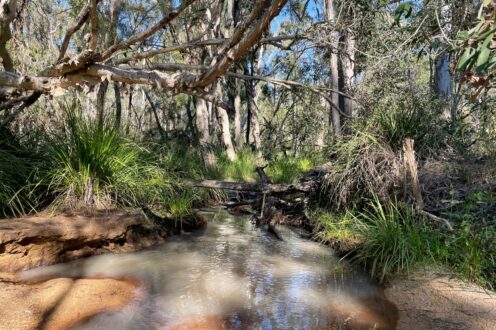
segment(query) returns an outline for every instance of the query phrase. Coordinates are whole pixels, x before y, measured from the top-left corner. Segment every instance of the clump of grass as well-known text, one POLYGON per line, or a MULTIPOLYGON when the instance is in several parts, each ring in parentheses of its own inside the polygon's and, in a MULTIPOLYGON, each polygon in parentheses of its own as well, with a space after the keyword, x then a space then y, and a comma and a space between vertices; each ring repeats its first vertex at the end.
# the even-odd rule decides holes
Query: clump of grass
POLYGON ((362 241, 361 233, 358 230, 357 221, 351 212, 345 212, 341 214, 336 214, 330 213, 322 209, 318 209, 310 215, 317 227, 317 229, 315 237, 320 241, 327 244, 329 243, 338 242, 341 244, 345 244, 350 243, 354 245, 362 241))
POLYGON ((34 206, 35 202, 29 192, 30 181, 33 177, 35 167, 34 165, 37 161, 35 151, 25 147, 18 142, 16 138, 9 131, 4 128, 0 128, 0 213, 2 216, 17 215, 21 215, 31 211, 34 206))
POLYGON ((22 157, 17 156, 5 150, 0 150, 0 212, 3 216, 12 215, 19 215, 24 213, 31 208, 31 202, 23 189, 29 184, 28 180, 32 171, 32 167, 27 160, 22 157))
POLYGON ((340 210, 359 208, 365 199, 371 199, 376 195, 382 199, 386 199, 394 194, 402 178, 400 169, 401 163, 392 149, 379 138, 368 132, 356 131, 353 135, 338 142, 330 152, 331 166, 323 181, 320 202, 325 206, 340 210))
POLYGON ((203 206, 212 201, 219 201, 225 199, 225 193, 221 190, 197 188, 191 187, 181 182, 182 179, 193 179, 216 178, 220 176, 217 170, 207 170, 204 166, 198 150, 186 145, 179 145, 173 143, 165 147, 162 145, 155 149, 155 152, 160 155, 160 167, 171 176, 175 177, 175 182, 173 186, 173 192, 168 196, 164 202, 164 211, 170 215, 179 217, 191 214, 194 208, 203 206))
POLYGON ((423 222, 418 221, 412 208, 402 207, 395 203, 382 203, 377 198, 369 204, 369 209, 358 214, 356 218, 359 223, 359 230, 363 238, 363 242, 355 258, 357 262, 365 265, 375 277, 382 281, 386 275, 398 273, 408 273, 418 267, 435 263, 436 259, 443 247, 443 242, 441 234, 438 230, 430 228, 423 222))
POLYGON ((230 161, 224 153, 222 153, 217 157, 218 163, 218 176, 222 179, 227 181, 248 182, 252 183, 257 181, 258 177, 255 171, 255 169, 258 165, 257 155, 248 148, 245 148, 238 151, 236 157, 235 161, 230 161))
POLYGON ((171 143, 170 145, 166 146, 161 145, 155 148, 155 152, 160 155, 160 166, 170 173, 172 173, 178 177, 182 177, 192 179, 202 179, 208 175, 198 151, 194 148, 188 146, 171 143))
POLYGON ((258 182, 259 178, 255 170, 257 166, 267 165, 265 171, 271 180, 276 183, 285 183, 289 184, 296 183, 301 176, 312 169, 315 163, 311 157, 297 157, 284 155, 277 155, 267 163, 262 159, 258 158, 257 153, 247 148, 239 150, 234 161, 228 160, 224 152, 218 156, 218 172, 216 176, 221 179, 229 181, 248 182, 258 182))
POLYGON ((475 282, 492 289, 496 288, 496 230, 494 226, 477 227, 471 222, 463 222, 455 233, 450 235, 446 239, 446 248, 440 256, 451 269, 462 278, 475 282))
POLYGON ((367 269, 373 276, 382 281, 388 276, 400 273, 407 273, 432 265, 438 266, 465 280, 472 281, 491 289, 496 288, 496 231, 493 225, 481 224, 475 225, 473 220, 466 220, 457 225, 454 232, 446 232, 439 229, 427 219, 417 214, 413 208, 394 202, 384 202, 375 198, 365 205, 362 212, 355 214, 351 211, 339 214, 333 214, 321 209, 314 211, 311 216, 317 227, 316 238, 331 245, 339 251, 344 253, 355 251, 353 260, 367 269))
POLYGON ((280 183, 284 183, 291 184, 296 183, 301 176, 312 169, 314 165, 311 159, 306 157, 301 157, 279 156, 270 162, 266 170, 267 174, 272 180, 273 182, 280 183))
POLYGON ((178 218, 191 214, 195 200, 196 199, 194 195, 186 192, 181 192, 183 193, 176 194, 167 201, 166 209, 171 216, 178 218))
POLYGON ((67 126, 65 132, 51 139, 46 146, 46 156, 49 161, 46 174, 40 183, 57 196, 56 204, 66 207, 86 206, 91 207, 106 207, 111 205, 128 206, 136 206, 156 203, 163 199, 171 191, 171 183, 165 172, 160 169, 154 156, 145 148, 132 141, 121 136, 112 123, 99 124, 83 118, 72 109, 67 111, 67 126))
POLYGON ((377 130, 377 134, 381 135, 394 151, 400 151, 403 145, 403 141, 407 138, 415 140, 416 151, 420 153, 424 154, 438 150, 447 142, 447 131, 442 128, 447 124, 439 119, 439 114, 432 109, 427 109, 421 105, 407 105, 402 103, 400 106, 396 105, 389 108, 378 111, 371 121, 370 127, 377 130))

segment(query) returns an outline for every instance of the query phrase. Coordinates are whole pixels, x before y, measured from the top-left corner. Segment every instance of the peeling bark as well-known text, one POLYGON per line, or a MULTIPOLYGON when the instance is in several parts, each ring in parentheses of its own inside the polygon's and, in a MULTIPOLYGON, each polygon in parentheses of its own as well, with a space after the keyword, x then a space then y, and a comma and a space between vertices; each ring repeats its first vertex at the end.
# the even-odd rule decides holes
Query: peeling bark
MULTIPOLYGON (((221 106, 217 105, 216 104, 215 109, 218 123, 220 127, 220 137, 221 141, 225 148, 227 155, 228 159, 231 161, 235 160, 236 156, 232 141, 230 129, 229 117, 226 109, 221 106)), ((219 82, 217 82, 215 88, 215 95, 217 99, 222 99, 222 84, 219 82)))

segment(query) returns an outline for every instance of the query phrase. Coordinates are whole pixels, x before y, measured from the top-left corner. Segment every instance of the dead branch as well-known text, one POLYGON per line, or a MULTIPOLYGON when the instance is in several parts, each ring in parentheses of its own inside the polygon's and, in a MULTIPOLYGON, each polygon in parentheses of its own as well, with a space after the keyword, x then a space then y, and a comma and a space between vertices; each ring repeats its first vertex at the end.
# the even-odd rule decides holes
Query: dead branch
POLYGON ((267 185, 248 183, 230 182, 215 180, 189 180, 184 182, 195 187, 214 189, 222 189, 249 192, 254 192, 272 194, 294 193, 301 192, 306 193, 315 191, 317 183, 314 180, 296 184, 267 184, 267 185))
POLYGON ((441 218, 433 214, 423 210, 422 210, 417 211, 421 214, 434 221, 439 222, 444 224, 451 233, 452 231, 453 233, 454 229, 450 222, 447 220, 443 218, 441 218))

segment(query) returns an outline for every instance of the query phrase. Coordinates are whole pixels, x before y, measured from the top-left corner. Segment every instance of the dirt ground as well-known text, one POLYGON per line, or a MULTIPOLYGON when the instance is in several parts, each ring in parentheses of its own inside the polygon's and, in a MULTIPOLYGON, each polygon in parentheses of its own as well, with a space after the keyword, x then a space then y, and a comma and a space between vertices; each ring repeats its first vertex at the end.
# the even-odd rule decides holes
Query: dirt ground
POLYGON ((402 278, 393 279, 385 291, 386 297, 397 306, 399 313, 398 330, 406 329, 425 330, 437 329, 448 330, 496 330, 496 293, 486 291, 475 285, 462 282, 444 275, 422 274, 408 279, 402 278))
POLYGON ((54 279, 40 284, 30 285, 0 282, 0 330, 31 330, 35 329, 52 330, 60 330, 69 329, 75 325, 101 312, 117 310, 122 308, 138 296, 140 291, 136 283, 111 279, 54 279))

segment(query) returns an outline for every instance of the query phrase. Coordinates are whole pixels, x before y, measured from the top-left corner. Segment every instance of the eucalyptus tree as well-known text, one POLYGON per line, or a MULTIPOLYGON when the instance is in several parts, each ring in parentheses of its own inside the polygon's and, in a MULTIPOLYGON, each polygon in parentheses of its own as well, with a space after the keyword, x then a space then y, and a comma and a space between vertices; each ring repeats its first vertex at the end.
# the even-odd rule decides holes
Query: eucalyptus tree
MULTIPOLYGON (((28 107, 42 95, 54 97, 65 93, 69 90, 99 85, 104 95, 106 81, 126 85, 139 85, 174 94, 186 93, 196 98, 197 111, 203 109, 205 101, 220 107, 230 108, 222 96, 212 92, 213 86, 228 73, 234 63, 242 58, 261 41, 271 22, 279 13, 287 0, 261 0, 249 3, 251 10, 243 13, 229 35, 223 36, 215 32, 218 28, 218 23, 195 16, 195 12, 216 14, 218 22, 223 12, 223 1, 184 0, 179 3, 175 1, 109 1, 90 0, 81 2, 69 1, 64 4, 81 8, 72 26, 68 26, 60 38, 53 40, 58 54, 48 53, 39 61, 46 64, 36 72, 23 69, 23 63, 16 67, 10 59, 9 44, 11 39, 12 25, 16 17, 21 17, 27 0, 2 0, 0 16, 1 27, 0 54, 4 71, 0 72, 0 93, 1 107, 28 107), (196 53, 201 53, 207 46, 212 58, 199 62, 187 61, 196 53), (196 33, 190 37, 187 30, 173 36, 172 42, 163 36, 178 28, 188 28, 196 33), (146 14, 138 25, 131 24, 137 9, 146 14), (181 51, 185 57, 171 61, 171 53, 181 51), (186 16, 196 18, 187 22, 186 16)), ((30 40, 35 31, 19 31, 18 41, 30 40)), ((57 27, 66 27, 66 22, 56 21, 57 27)), ((207 165, 211 165, 208 151, 205 158, 207 165)), ((205 145, 210 142, 207 137, 199 143, 205 145)))

